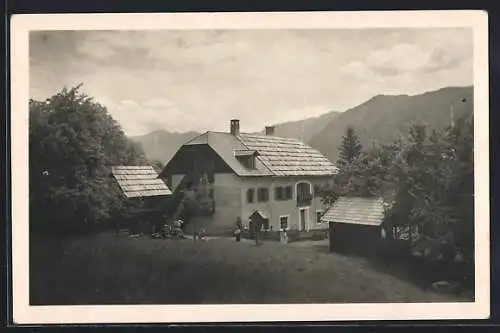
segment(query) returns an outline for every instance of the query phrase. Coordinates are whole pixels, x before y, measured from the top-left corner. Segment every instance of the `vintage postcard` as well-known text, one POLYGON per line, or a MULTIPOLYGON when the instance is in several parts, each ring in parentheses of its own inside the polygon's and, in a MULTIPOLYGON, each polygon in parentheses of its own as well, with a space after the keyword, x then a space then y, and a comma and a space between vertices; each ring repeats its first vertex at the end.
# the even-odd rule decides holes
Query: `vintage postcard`
POLYGON ((487 13, 479 11, 345 12, 16 15, 11 20, 12 246, 13 314, 16 324, 167 323, 457 319, 483 319, 489 317, 489 159, 487 13))

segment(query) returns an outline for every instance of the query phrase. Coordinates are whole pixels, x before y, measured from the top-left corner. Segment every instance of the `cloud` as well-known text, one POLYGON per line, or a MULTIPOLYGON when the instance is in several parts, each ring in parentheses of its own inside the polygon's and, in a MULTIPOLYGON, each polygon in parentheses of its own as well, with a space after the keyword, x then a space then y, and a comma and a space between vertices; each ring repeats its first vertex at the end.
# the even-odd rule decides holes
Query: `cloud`
POLYGON ((363 61, 356 61, 350 63, 344 67, 344 71, 348 74, 352 71, 352 75, 356 77, 370 72, 384 76, 395 76, 407 73, 415 73, 429 71, 437 71, 458 65, 464 58, 458 57, 452 52, 442 46, 429 51, 417 45, 406 43, 401 43, 385 49, 378 49, 371 52, 368 55, 363 61))
POLYGON ((472 84, 472 33, 463 29, 380 29, 304 30, 234 30, 94 31, 66 31, 35 33, 30 36, 30 95, 42 99, 67 86, 73 86, 80 82, 84 83, 83 90, 107 106, 112 115, 130 136, 161 128, 173 131, 196 130, 226 130, 228 119, 235 117, 241 118, 244 130, 259 130, 268 123, 294 120, 334 110, 342 111, 357 105, 380 93, 418 93, 446 86, 472 84))
POLYGON ((406 43, 405 43, 395 45, 388 49, 375 50, 369 54, 365 61, 366 65, 375 72, 384 75, 396 75, 403 72, 414 72, 427 69, 431 64, 431 54, 424 51, 418 46, 406 43))
POLYGON ((144 105, 144 106, 148 108, 159 109, 175 109, 175 108, 174 104, 170 101, 168 99, 159 97, 155 97, 147 101, 144 105))
POLYGON ((96 58, 100 60, 104 60, 109 59, 116 55, 116 51, 111 47, 103 45, 103 43, 98 43, 86 40, 77 46, 77 52, 87 57, 96 58))
POLYGON ((171 131, 189 131, 194 120, 192 116, 181 111, 172 103, 164 104, 160 107, 159 101, 167 101, 164 99, 154 99, 144 105, 138 103, 132 100, 123 100, 118 103, 102 98, 97 101, 106 107, 120 125, 127 130, 127 134, 132 136, 146 134, 157 129, 167 129, 171 131), (171 119, 176 119, 174 127, 171 119))

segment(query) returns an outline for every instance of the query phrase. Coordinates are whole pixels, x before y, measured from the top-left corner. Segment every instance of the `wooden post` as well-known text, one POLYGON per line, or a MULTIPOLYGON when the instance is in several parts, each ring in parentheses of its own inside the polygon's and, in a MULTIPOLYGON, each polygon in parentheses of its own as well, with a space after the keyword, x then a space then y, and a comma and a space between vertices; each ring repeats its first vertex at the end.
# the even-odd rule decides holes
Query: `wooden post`
POLYGON ((333 238, 334 240, 333 233, 334 226, 333 222, 329 222, 329 238, 330 252, 333 252, 333 238))

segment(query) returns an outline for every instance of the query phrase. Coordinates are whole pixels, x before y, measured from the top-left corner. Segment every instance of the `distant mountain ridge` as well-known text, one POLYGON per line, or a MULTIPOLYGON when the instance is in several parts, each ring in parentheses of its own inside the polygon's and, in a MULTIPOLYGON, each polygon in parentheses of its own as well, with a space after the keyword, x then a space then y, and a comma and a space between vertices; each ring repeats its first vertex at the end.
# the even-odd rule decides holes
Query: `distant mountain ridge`
MULTIPOLYGON (((164 163, 168 162, 180 146, 186 142, 201 134, 194 131, 183 133, 170 132, 166 130, 156 130, 148 134, 140 136, 131 137, 132 140, 140 144, 145 153, 147 158, 151 160, 158 160, 164 163)), ((306 142, 314 135, 320 131, 332 120, 341 113, 335 111, 331 111, 318 117, 313 117, 302 120, 275 124, 275 135, 278 136, 302 139, 306 142)), ((263 134, 264 130, 258 133, 263 134)))
MULTIPOLYGON (((299 139, 307 143, 313 136, 321 131, 327 125, 342 113, 334 110, 316 117, 307 118, 302 120, 274 124, 275 128, 275 132, 274 135, 281 137, 287 137, 299 139)), ((262 134, 265 133, 265 129, 258 133, 262 134)))
POLYGON ((367 147, 374 141, 384 143, 394 140, 399 133, 407 131, 408 127, 415 122, 425 123, 429 129, 442 129, 451 123, 453 109, 455 119, 473 112, 473 87, 469 87, 448 87, 416 95, 378 95, 359 105, 342 113, 311 138, 309 144, 323 153, 334 162, 336 161, 338 148, 348 126, 353 126, 362 144, 367 147))
MULTIPOLYGON (((378 95, 359 105, 344 112, 331 111, 318 117, 313 117, 302 120, 275 124, 275 136, 296 138, 302 140, 327 156, 331 161, 335 163, 341 140, 348 126, 353 126, 362 144, 367 148, 374 141, 382 143, 389 142, 395 139, 399 133, 406 131, 410 125, 416 122, 422 122, 427 125, 429 129, 441 129, 450 124, 451 120, 451 107, 453 106, 455 119, 473 112, 473 87, 448 87, 416 95, 378 95)), ((164 163, 168 162, 180 146, 200 134, 194 131, 183 133, 172 133, 165 130, 157 130, 145 135, 130 138, 141 145, 148 159, 158 160, 164 163)))
POLYGON ((183 133, 171 132, 164 130, 156 130, 148 134, 140 136, 131 137, 132 140, 140 144, 146 156, 150 160, 157 160, 165 163, 169 161, 181 145, 199 135, 200 133, 193 131, 183 133))

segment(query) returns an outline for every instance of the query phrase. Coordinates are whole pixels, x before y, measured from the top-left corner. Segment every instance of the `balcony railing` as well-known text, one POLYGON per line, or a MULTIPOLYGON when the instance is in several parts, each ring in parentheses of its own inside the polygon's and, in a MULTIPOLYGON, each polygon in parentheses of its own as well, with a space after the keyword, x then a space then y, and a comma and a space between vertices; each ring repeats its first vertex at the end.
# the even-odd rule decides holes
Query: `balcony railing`
POLYGON ((313 197, 312 194, 301 194, 297 196, 297 207, 299 207, 310 206, 312 202, 313 197))

